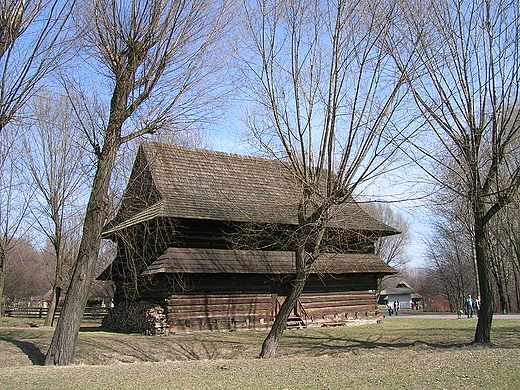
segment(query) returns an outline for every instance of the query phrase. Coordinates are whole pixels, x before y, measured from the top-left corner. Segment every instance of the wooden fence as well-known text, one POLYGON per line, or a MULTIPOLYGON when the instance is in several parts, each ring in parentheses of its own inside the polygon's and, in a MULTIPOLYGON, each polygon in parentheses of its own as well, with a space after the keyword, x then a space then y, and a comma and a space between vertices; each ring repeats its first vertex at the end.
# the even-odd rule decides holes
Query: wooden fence
MULTIPOLYGON (((7 317, 30 318, 45 318, 49 308, 28 307, 23 307, 13 306, 4 309, 4 316, 7 317)), ((84 312, 83 319, 93 319, 91 320, 102 319, 107 313, 107 309, 99 307, 87 307, 84 312)), ((59 316, 61 308, 57 308, 56 317, 59 316)))

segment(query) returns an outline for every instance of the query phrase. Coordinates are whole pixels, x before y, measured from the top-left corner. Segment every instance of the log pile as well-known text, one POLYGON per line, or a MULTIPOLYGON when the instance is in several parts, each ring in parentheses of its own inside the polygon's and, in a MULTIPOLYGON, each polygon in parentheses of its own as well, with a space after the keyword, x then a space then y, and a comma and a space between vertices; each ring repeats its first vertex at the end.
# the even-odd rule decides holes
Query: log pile
POLYGON ((108 330, 124 333, 139 333, 149 335, 154 335, 167 333, 167 320, 164 308, 152 302, 142 301, 129 304, 118 304, 110 310, 103 320, 102 326, 108 330))

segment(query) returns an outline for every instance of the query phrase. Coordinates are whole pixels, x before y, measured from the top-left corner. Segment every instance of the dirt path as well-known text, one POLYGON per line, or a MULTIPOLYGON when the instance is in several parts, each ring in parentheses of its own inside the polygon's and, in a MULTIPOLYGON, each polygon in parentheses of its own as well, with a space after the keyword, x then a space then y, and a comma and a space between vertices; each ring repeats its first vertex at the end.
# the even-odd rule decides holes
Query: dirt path
MULTIPOLYGON (((381 317, 392 319, 407 318, 435 319, 469 319, 464 315, 459 318, 456 313, 427 313, 415 311, 410 311, 404 310, 399 312, 399 314, 396 318, 396 315, 390 316, 386 313, 381 312, 381 317)), ((499 319, 520 320, 520 314, 495 314, 493 319, 499 319)), ((469 320, 477 320, 476 316, 469 320)))

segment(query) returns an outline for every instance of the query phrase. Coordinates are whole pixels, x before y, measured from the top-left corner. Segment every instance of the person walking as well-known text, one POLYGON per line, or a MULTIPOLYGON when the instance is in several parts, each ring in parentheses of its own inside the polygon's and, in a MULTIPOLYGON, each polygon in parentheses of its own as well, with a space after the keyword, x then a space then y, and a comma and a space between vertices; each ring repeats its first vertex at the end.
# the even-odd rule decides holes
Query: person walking
POLYGON ((394 311, 396 316, 398 316, 398 312, 400 308, 400 304, 398 300, 395 300, 393 304, 394 311))
POLYGON ((474 311, 475 307, 475 301, 473 300, 471 295, 468 295, 468 296, 465 301, 465 306, 466 310, 467 318, 473 318, 474 311))
POLYGON ((393 308, 391 303, 389 302, 388 301, 386 307, 388 311, 388 315, 391 316, 393 312, 393 308))

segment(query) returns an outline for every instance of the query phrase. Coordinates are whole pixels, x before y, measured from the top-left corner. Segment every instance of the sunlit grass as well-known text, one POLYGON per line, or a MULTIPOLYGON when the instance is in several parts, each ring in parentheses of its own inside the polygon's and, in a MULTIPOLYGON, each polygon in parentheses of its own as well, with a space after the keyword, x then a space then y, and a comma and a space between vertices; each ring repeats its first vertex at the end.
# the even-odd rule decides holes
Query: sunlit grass
POLYGON ((94 328, 84 328, 80 335, 77 352, 77 365, 69 367, 40 367, 43 357, 52 336, 52 328, 6 327, 0 329, 0 388, 5 389, 212 389, 328 389, 358 388, 363 389, 427 389, 478 388, 509 389, 520 388, 520 320, 494 320, 492 335, 494 346, 490 348, 471 344, 475 330, 476 320, 402 318, 383 321, 379 324, 357 327, 320 328, 286 331, 275 360, 256 359, 266 331, 240 332, 208 332, 154 337, 111 333, 94 328))

